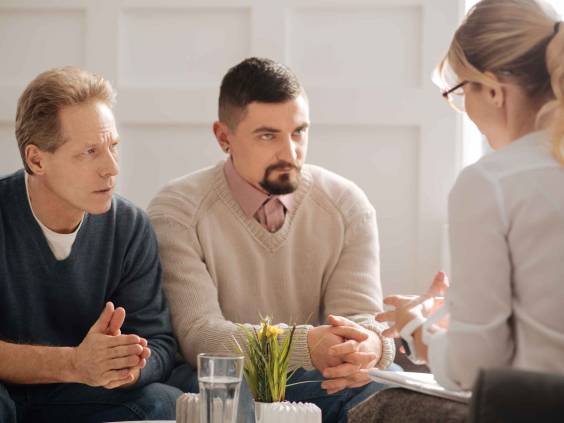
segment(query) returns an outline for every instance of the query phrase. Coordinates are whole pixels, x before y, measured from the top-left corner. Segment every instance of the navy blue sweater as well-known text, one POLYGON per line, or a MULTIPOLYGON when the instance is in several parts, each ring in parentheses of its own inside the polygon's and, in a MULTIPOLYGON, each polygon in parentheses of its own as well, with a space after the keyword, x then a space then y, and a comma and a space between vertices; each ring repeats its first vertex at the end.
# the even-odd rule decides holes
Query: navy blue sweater
POLYGON ((100 215, 86 214, 69 256, 65 260, 57 261, 50 250, 46 239, 29 206, 25 189, 24 170, 0 178, 0 340, 14 343, 57 346, 78 346, 109 300, 126 309, 126 318, 121 331, 125 334, 136 334, 147 339, 152 352, 136 386, 162 380, 167 377, 173 365, 176 343, 172 334, 169 313, 161 288, 161 270, 156 239, 145 212, 115 194, 110 211, 100 215))

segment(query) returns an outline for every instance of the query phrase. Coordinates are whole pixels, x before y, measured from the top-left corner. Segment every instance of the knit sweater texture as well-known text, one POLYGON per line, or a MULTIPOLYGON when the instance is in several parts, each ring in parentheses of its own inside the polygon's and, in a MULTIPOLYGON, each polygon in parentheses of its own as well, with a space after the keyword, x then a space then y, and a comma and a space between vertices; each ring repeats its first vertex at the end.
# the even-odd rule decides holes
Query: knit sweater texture
MULTIPOLYGON (((375 211, 363 192, 350 181, 319 167, 307 165, 303 168, 301 181, 294 198, 295 206, 286 216, 283 226, 272 234, 253 218, 246 215, 231 194, 221 163, 217 165, 180 178, 167 184, 150 204, 149 215, 158 238, 163 269, 163 284, 171 309, 173 328, 185 358, 195 367, 198 353, 232 351, 235 339, 244 347, 246 338, 237 323, 257 325, 262 316, 270 316, 276 322, 297 326, 290 366, 313 369, 307 342, 308 328, 326 323, 328 314, 346 316, 379 334, 384 327, 374 320, 374 314, 382 310, 378 236, 375 211)), ((380 363, 387 366, 395 354, 392 340, 383 337, 384 353, 380 363)))
POLYGON ((39 225, 33 215, 27 199, 23 169, 0 179, 0 339, 7 342, 54 346, 78 346, 101 314, 107 300, 126 309, 126 319, 120 331, 125 334, 135 334, 147 339, 152 353, 135 386, 141 386, 166 379, 173 366, 176 343, 172 333, 169 311, 162 292, 160 266, 156 239, 145 212, 115 194, 109 212, 97 216, 86 213, 69 256, 62 261, 55 258, 39 225))

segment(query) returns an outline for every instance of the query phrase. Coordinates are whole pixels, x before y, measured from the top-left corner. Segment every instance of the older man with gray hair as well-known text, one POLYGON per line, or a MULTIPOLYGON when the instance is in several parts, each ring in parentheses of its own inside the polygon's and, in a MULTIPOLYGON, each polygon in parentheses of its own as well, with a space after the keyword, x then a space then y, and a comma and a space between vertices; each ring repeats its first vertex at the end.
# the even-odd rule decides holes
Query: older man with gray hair
POLYGON ((3 423, 52 421, 93 422, 174 418, 176 399, 182 392, 159 382, 166 378, 172 367, 176 344, 171 332, 169 313, 161 289, 161 272, 156 239, 145 213, 126 200, 113 193, 118 172, 118 135, 112 110, 114 93, 109 83, 100 77, 76 68, 64 68, 43 72, 31 82, 19 99, 16 120, 16 136, 25 169, 0 178, 0 419, 3 423))

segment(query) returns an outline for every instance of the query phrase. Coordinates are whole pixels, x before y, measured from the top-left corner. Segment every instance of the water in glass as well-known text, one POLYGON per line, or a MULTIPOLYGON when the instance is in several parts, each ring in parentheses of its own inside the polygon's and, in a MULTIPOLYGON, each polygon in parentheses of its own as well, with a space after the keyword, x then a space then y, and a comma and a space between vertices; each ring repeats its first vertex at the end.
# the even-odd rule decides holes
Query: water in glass
POLYGON ((201 423, 234 423, 236 419, 239 397, 239 391, 241 382, 243 365, 243 356, 237 356, 200 354, 198 357, 198 375, 200 395, 200 419, 201 423))

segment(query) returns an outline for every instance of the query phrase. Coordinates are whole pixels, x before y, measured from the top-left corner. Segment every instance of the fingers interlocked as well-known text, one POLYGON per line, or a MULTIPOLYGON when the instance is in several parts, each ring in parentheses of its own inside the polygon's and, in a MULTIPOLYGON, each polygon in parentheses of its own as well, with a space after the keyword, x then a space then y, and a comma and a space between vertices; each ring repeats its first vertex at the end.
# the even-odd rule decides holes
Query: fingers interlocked
POLYGON ((380 358, 381 351, 381 347, 379 339, 377 335, 354 322, 343 317, 337 316, 329 316, 329 321, 333 326, 330 331, 336 335, 341 336, 344 340, 342 343, 332 346, 329 351, 330 355, 340 357, 343 363, 337 366, 325 368, 322 375, 327 379, 320 385, 330 394, 334 393, 346 388, 350 388, 362 386, 371 381, 365 370, 374 366, 380 358))

